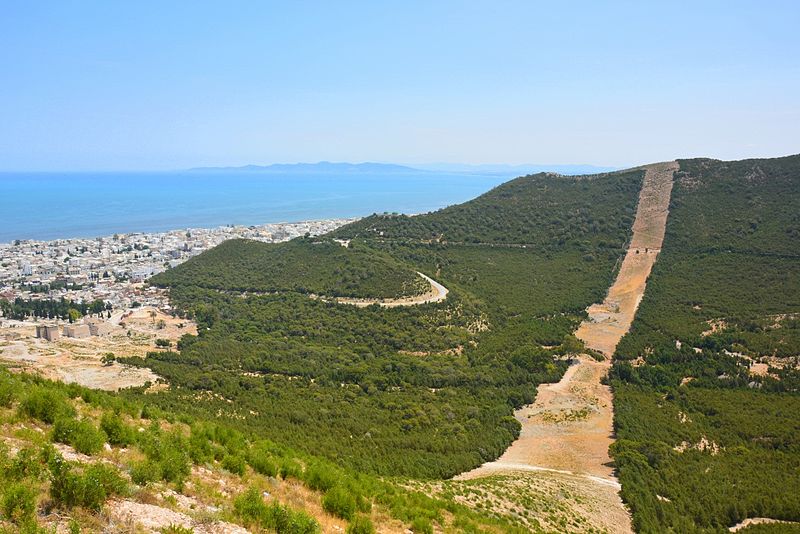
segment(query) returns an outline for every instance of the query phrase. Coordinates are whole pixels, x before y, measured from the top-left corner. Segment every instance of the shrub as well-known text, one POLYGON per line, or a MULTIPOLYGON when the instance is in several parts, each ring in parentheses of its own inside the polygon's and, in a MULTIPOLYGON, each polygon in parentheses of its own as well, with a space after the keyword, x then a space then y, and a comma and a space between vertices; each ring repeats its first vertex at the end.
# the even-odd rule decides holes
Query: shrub
POLYGON ((59 455, 55 455, 49 462, 51 477, 50 495, 55 504, 69 508, 80 506, 96 511, 100 509, 107 498, 112 495, 123 494, 127 493, 127 485, 124 480, 114 468, 103 464, 95 464, 87 466, 80 473, 75 471, 72 466, 59 455))
POLYGON ((185 527, 178 525, 174 524, 170 524, 169 526, 163 528, 158 531, 162 534, 193 534, 194 530, 191 528, 185 527))
POLYGON ((257 488, 252 487, 247 490, 236 497, 234 501, 234 510, 239 517, 247 523, 261 525, 266 518, 267 512, 267 507, 263 500, 261 493, 257 488))
POLYGON ((161 469, 158 463, 154 462, 151 460, 145 460, 134 464, 133 464, 130 470, 130 475, 133 482, 140 486, 145 486, 146 484, 160 480, 162 477, 161 469))
POLYGON ((23 483, 14 483, 6 488, 2 500, 2 511, 4 516, 17 524, 29 521, 33 518, 36 507, 36 500, 37 492, 29 486, 23 483))
POLYGON ((354 518, 347 527, 346 534, 374 534, 376 531, 372 521, 367 516, 359 515, 354 518))
POLYGON ((411 525, 411 530, 416 534, 433 534, 433 528, 431 523, 428 519, 424 518, 416 518, 411 525))
POLYGON ((16 480, 20 480, 24 478, 38 478, 43 470, 41 456, 37 450, 33 448, 23 448, 17 452, 16 456, 8 462, 6 466, 0 466, 0 469, 5 469, 5 475, 9 478, 16 480))
POLYGON ((93 426, 90 422, 71 418, 62 417, 57 420, 54 426, 53 435, 53 440, 59 442, 68 444, 74 447, 78 452, 91 455, 100 451, 105 443, 106 437, 104 433, 93 426))
POLYGON ((23 399, 20 406, 20 412, 24 415, 38 419, 48 424, 52 424, 60 417, 74 417, 75 413, 74 409, 64 395, 48 389, 36 389, 23 399))
POLYGON ((286 479, 290 477, 296 478, 300 478, 302 471, 302 467, 296 460, 286 459, 281 463, 279 473, 282 479, 286 479))
POLYGON ((8 408, 12 405, 17 396, 15 385, 10 379, 4 377, 0 379, 0 407, 8 408))
POLYGON ((339 474, 332 468, 326 465, 317 463, 309 466, 304 473, 303 478, 307 486, 315 490, 322 491, 326 491, 334 487, 340 478, 339 474))
POLYGON ((240 476, 244 475, 246 468, 246 463, 243 457, 236 455, 231 455, 229 454, 224 457, 221 463, 222 467, 226 470, 232 473, 240 476))
POLYGON ((335 486, 326 492, 322 501, 323 508, 328 512, 344 519, 351 520, 355 515, 357 506, 356 499, 344 488, 340 486, 335 486))
POLYGON ((211 461, 215 456, 215 447, 211 441, 200 431, 193 426, 192 432, 189 438, 189 455, 193 462, 197 464, 201 464, 211 461))
POLYGON ((106 435, 110 444, 116 446, 127 447, 134 443, 136 436, 136 432, 129 425, 125 424, 119 415, 107 412, 101 417, 100 428, 106 435))
POLYGON ((190 474, 191 467, 187 452, 174 446, 165 450, 159 463, 162 477, 166 481, 181 484, 186 477, 190 474))
POLYGON ((259 526, 264 529, 269 529, 281 534, 315 534, 320 532, 320 525, 315 519, 303 512, 292 510, 275 502, 269 505, 265 503, 261 493, 257 488, 252 487, 234 499, 234 509, 237 515, 246 523, 259 526))
POLYGON ((180 485, 190 472, 189 443, 179 432, 164 433, 156 422, 152 422, 148 430, 139 437, 139 445, 149 460, 158 463, 162 479, 180 485))
POLYGON ((278 466, 268 452, 260 448, 253 447, 248 453, 247 460, 249 464, 257 473, 275 478, 278 472, 278 466))
POLYGON ((300 511, 294 511, 274 501, 267 509, 267 513, 266 520, 263 524, 266 528, 273 529, 279 534, 315 534, 321 531, 320 525, 315 519, 304 512, 300 511))

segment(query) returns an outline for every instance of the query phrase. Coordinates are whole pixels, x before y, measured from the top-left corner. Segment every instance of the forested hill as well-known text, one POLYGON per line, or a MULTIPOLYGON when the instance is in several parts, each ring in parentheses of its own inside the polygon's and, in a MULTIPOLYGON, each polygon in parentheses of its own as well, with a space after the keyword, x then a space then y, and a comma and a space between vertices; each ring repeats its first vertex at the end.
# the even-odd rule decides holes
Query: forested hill
POLYGON ((644 171, 633 170, 589 176, 567 177, 547 173, 525 176, 507 182, 468 202, 421 216, 373 215, 345 226, 333 232, 332 236, 346 238, 378 238, 455 243, 526 244, 541 250, 557 250, 565 246, 577 246, 587 248, 617 247, 627 239, 634 216, 634 210, 624 213, 616 211, 619 205, 639 192, 644 171))
POLYGON ((153 277, 149 282, 162 287, 191 286, 229 291, 264 293, 289 291, 337 297, 341 296, 352 297, 393 298, 420 294, 427 289, 427 283, 412 270, 387 255, 355 245, 348 247, 327 238, 299 238, 289 242, 273 244, 237 239, 228 241, 172 269, 153 277))
POLYGON ((230 414, 230 423, 257 436, 264 436, 361 472, 427 478, 452 476, 498 457, 520 431, 512 409, 531 402, 539 383, 557 381, 567 366, 561 356, 580 347, 572 334, 590 304, 603 298, 629 237, 644 172, 630 171, 580 178, 540 175, 516 179, 476 200, 423 216, 371 220, 387 223, 385 236, 373 231, 360 235, 357 224, 332 235, 273 245, 235 241, 220 246, 152 280, 169 288, 174 307, 199 322, 199 336, 182 339, 177 351, 150 353, 146 360, 130 359, 129 364, 149 367, 171 384, 171 389, 143 398, 172 412, 188 412, 198 417, 230 414), (343 294, 347 291, 376 294, 401 290, 416 270, 432 277, 450 289, 445 301, 397 308, 357 307, 311 298, 302 293, 343 294), (432 242, 428 237, 445 232, 448 242, 432 242), (346 249, 333 239, 355 236, 346 249), (196 394, 211 390, 222 397, 196 394))
MULTIPOLYGON (((617 441, 613 455, 620 471, 624 499, 632 509, 634 524, 639 532, 721 532, 747 518, 762 517, 800 522, 800 364, 800 155, 782 158, 727 162, 704 159, 682 160, 675 181, 664 243, 631 330, 618 346, 610 379, 615 391, 617 441)), ((793 526, 764 526, 762 532, 787 532, 793 526)))

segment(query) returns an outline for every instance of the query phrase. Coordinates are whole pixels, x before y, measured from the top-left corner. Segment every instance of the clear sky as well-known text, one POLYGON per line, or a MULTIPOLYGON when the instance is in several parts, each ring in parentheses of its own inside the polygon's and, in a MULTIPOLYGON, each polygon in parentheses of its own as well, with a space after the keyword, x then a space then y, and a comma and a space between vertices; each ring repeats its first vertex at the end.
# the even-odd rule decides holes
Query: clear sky
POLYGON ((585 163, 620 166, 687 156, 707 156, 727 159, 800 153, 800 2, 795 1, 519 1, 365 1, 361 2, 173 1, 3 1, 0 5, 0 170, 176 169, 196 166, 329 160, 344 161, 502 163, 585 163))

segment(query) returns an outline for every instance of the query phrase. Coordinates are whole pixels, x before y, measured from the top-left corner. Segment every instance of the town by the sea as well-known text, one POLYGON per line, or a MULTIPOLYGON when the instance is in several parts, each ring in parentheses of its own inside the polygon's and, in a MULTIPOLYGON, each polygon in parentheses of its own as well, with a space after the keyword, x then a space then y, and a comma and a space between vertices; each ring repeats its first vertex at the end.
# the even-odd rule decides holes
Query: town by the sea
POLYGON ((227 225, 259 225, 268 223, 361 217, 378 212, 421 213, 469 200, 514 176, 509 174, 480 174, 425 172, 384 172, 332 173, 320 172, 254 173, 233 170, 213 172, 188 171, 153 173, 0 173, 0 244, 20 240, 46 240, 81 237, 93 237, 135 232, 160 232, 184 228, 211 228, 227 225))

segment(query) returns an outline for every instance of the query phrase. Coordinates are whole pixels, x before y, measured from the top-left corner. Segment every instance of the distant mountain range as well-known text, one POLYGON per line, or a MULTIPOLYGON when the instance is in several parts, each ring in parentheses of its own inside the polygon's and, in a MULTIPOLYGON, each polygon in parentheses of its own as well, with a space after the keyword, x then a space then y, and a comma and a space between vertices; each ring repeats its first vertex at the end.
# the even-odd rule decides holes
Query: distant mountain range
POLYGON ((189 169, 193 172, 239 172, 269 174, 364 174, 370 173, 391 174, 417 174, 424 172, 494 175, 511 177, 542 172, 554 172, 566 175, 593 174, 616 170, 616 168, 580 164, 558 165, 526 164, 521 165, 489 164, 478 165, 443 163, 422 164, 411 166, 371 162, 357 163, 340 163, 323 161, 316 163, 305 163, 261 165, 250 165, 235 167, 206 167, 189 169))

